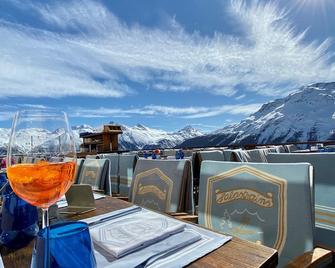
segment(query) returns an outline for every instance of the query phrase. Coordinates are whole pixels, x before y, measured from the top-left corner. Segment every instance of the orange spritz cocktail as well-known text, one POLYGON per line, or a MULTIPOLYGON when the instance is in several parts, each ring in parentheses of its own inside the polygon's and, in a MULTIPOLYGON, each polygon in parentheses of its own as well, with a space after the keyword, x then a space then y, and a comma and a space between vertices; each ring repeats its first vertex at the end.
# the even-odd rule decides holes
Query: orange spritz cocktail
POLYGON ((21 164, 13 165, 7 168, 7 173, 10 184, 17 195, 32 205, 43 208, 47 208, 61 198, 73 183, 76 166, 75 162, 64 162, 52 163, 45 161, 40 161, 35 164, 21 164))

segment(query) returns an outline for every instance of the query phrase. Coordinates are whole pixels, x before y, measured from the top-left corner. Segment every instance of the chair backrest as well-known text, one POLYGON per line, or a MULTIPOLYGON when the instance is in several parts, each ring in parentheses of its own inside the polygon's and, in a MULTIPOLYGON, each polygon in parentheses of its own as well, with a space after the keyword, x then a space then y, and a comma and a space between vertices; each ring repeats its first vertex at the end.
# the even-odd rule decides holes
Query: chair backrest
POLYGON ((266 163, 267 161, 267 157, 266 157, 268 153, 269 149, 265 148, 263 149, 259 149, 247 150, 245 151, 247 155, 247 162, 262 163, 266 163))
POLYGON ((129 196, 129 200, 136 204, 152 209, 163 212, 185 212, 193 214, 194 213, 193 190, 193 186, 191 166, 191 161, 187 159, 179 160, 162 160, 138 159, 136 166, 129 196))
POLYGON ((119 154, 115 153, 110 153, 108 154, 100 154, 99 157, 101 159, 108 159, 110 163, 110 172, 109 176, 110 178, 112 194, 113 193, 119 194, 120 190, 119 187, 120 183, 119 172, 119 154))
MULTIPOLYGON (((266 149, 268 155, 269 152, 270 153, 280 153, 279 145, 277 148, 277 146, 275 147, 270 147, 266 149)), ((282 151, 284 154, 285 151, 286 150, 282 151)))
POLYGON ((110 164, 108 159, 85 159, 82 167, 80 173, 78 183, 81 184, 87 184, 91 185, 93 190, 103 190, 105 194, 110 195, 111 195, 111 188, 109 176, 110 172, 110 164))
POLYGON ((36 159, 34 157, 30 157, 24 156, 22 160, 22 163, 34 163, 34 159, 36 159))
POLYGON ((86 157, 84 158, 89 159, 97 159, 98 157, 98 155, 86 155, 86 157))
POLYGON ((232 149, 224 149, 223 152, 224 157, 224 161, 236 161, 236 156, 235 158, 234 151, 236 150, 232 149))
POLYGON ((41 157, 36 157, 35 159, 34 157, 33 163, 37 163, 41 161, 45 161, 45 158, 41 157))
POLYGON ((224 157, 223 152, 222 150, 213 150, 209 151, 200 151, 198 152, 199 156, 200 162, 203 161, 207 160, 218 161, 224 161, 224 157))
POLYGON ((194 152, 193 150, 187 149, 182 151, 184 152, 184 157, 192 157, 192 156, 194 152))
POLYGON ((163 155, 166 156, 173 156, 174 157, 176 153, 177 150, 175 149, 164 149, 163 151, 163 155))
POLYGON ((129 192, 131 185, 133 177, 133 174, 136 163, 138 159, 138 156, 134 154, 135 155, 126 155, 120 154, 122 155, 119 155, 119 192, 121 196, 125 196, 127 197, 129 196, 129 192))
POLYGON ((63 160, 63 158, 61 157, 50 157, 49 162, 62 162, 63 160))
POLYGON ((297 146, 293 144, 288 144, 290 145, 284 145, 285 151, 289 153, 291 153, 299 149, 298 148, 297 146))
MULTIPOLYGON (((80 173, 84 162, 84 159, 82 158, 77 158, 76 161, 76 169, 75 178, 74 182, 77 184, 78 184, 79 178, 80 173)), ((63 162, 68 162, 73 161, 73 158, 69 157, 64 157, 63 160, 63 162)))
POLYGON ((22 162, 22 156, 16 155, 14 157, 13 155, 14 160, 14 164, 15 162, 17 164, 22 162))
POLYGON ((285 147, 282 145, 277 145, 279 146, 274 146, 274 148, 276 148, 277 153, 285 153, 286 151, 285 152, 285 147))
POLYGON ((317 244, 333 248, 335 248, 335 153, 287 153, 283 154, 269 154, 268 157, 269 162, 276 163, 290 163, 307 162, 314 166, 315 194, 315 211, 316 231, 316 235, 315 239, 317 244))
MULTIPOLYGON (((232 151, 231 153, 230 160, 235 160, 233 161, 240 162, 247 162, 262 163, 266 163, 267 161, 267 155, 270 149, 266 148, 264 149, 259 149, 247 150, 237 149, 232 151)), ((228 161, 230 161, 229 160, 225 160, 228 161)))
POLYGON ((198 180, 200 176, 200 172, 201 162, 206 160, 219 161, 224 161, 224 155, 222 150, 212 150, 208 151, 203 150, 195 152, 194 152, 192 157, 193 169, 193 176, 198 180))
POLYGON ((288 164, 248 163, 225 162, 203 161, 201 168, 199 206, 199 224, 214 230, 232 235, 277 249, 280 255, 279 262, 280 266, 306 251, 313 249, 313 235, 314 229, 312 183, 311 167, 308 163, 288 164))

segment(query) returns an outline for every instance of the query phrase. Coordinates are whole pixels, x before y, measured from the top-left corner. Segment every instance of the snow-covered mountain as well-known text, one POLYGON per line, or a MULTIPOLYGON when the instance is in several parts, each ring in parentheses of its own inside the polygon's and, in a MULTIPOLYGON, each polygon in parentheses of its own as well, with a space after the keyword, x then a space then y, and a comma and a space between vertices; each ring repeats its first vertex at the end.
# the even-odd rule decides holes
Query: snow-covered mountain
MULTIPOLYGON (((200 131, 190 126, 187 126, 180 130, 175 132, 167 132, 163 130, 151 128, 140 124, 138 124, 132 127, 124 125, 120 125, 123 132, 119 137, 119 149, 124 150, 139 150, 143 148, 171 148, 176 146, 181 143, 185 140, 198 136, 203 135, 200 131)), ((76 144, 80 145, 82 143, 82 139, 79 137, 80 133, 91 132, 101 132, 103 127, 94 128, 88 125, 81 125, 79 126, 72 127, 76 141, 76 144)))
MULTIPOLYGON (((123 133, 119 138, 119 145, 120 149, 136 150, 144 148, 150 149, 152 148, 195 147, 219 146, 233 144, 239 145, 252 144, 277 143, 289 141, 297 141, 320 140, 335 139, 335 119, 332 118, 335 111, 335 82, 331 83, 319 83, 303 87, 286 97, 264 104, 258 111, 239 123, 225 127, 209 134, 205 135, 193 127, 189 126, 175 132, 167 132, 163 130, 150 128, 139 124, 132 127, 121 125, 123 133)), ((85 132, 100 132, 102 127, 94 127, 87 125, 81 125, 72 127, 78 149, 82 141, 79 135, 85 132)), ((0 128, 0 154, 5 154, 10 133, 10 129, 0 128)), ((34 129, 38 134, 40 141, 34 141, 42 144, 49 136, 54 134, 41 129, 34 129)), ((27 136, 28 143, 21 145, 23 149, 27 146, 30 146, 29 137, 29 133, 21 133, 27 136)))
POLYGON ((145 126, 139 124, 131 128, 125 125, 121 126, 123 133, 119 139, 119 145, 122 149, 135 150, 145 148, 145 149, 160 148, 172 148, 183 142, 184 140, 203 135, 200 131, 190 126, 185 127, 179 131, 173 132, 167 132, 163 130, 149 128, 145 126))
POLYGON ((335 111, 335 82, 331 83, 320 83, 307 86, 301 88, 297 91, 284 98, 278 99, 263 105, 258 111, 239 123, 225 127, 209 134, 187 140, 180 145, 184 147, 207 146, 219 146, 233 144, 241 144, 239 145, 252 144, 279 143, 281 142, 319 140, 335 139, 334 131, 335 129, 335 119, 332 118, 335 111))
MULTIPOLYGON (((59 129, 54 132, 51 132, 45 129, 39 128, 30 128, 29 130, 25 130, 19 131, 16 135, 16 140, 17 146, 13 150, 19 153, 22 153, 31 149, 31 145, 33 144, 35 149, 40 152, 43 150, 48 150, 52 147, 57 147, 57 149, 59 145, 58 143, 58 139, 67 138, 63 134, 63 130, 59 129), (32 136, 39 138, 32 139, 32 136)), ((8 144, 10 135, 10 129, 0 128, 0 155, 5 154, 7 149, 8 144)))
MULTIPOLYGON (((163 130, 154 129, 139 124, 133 127, 122 125, 121 126, 123 133, 119 138, 119 148, 126 150, 138 150, 144 147, 149 148, 172 148, 186 140, 194 137, 202 135, 202 133, 196 129, 190 126, 185 127, 179 131, 173 132, 167 132, 163 130)), ((48 142, 48 138, 58 133, 51 133, 43 129, 29 129, 29 131, 25 131, 20 134, 24 137, 24 143, 20 144, 21 151, 23 151, 31 145, 30 137, 32 132, 34 132, 34 136, 39 136, 38 140, 33 141, 35 145, 41 144, 51 146, 48 142)), ((81 133, 93 133, 102 131, 102 127, 94 127, 87 125, 80 125, 72 127, 78 151, 83 139, 79 138, 81 133)), ((6 150, 10 134, 10 129, 0 128, 0 155, 6 153, 6 150)))
MULTIPOLYGON (((119 149, 124 150, 139 150, 143 148, 149 149, 150 148, 171 148, 176 146, 184 141, 184 140, 203 135, 200 131, 190 126, 187 126, 180 130, 175 132, 169 132, 159 129, 150 128, 141 124, 138 124, 132 127, 124 125, 120 125, 123 132, 119 137, 119 149)), ((94 128, 88 125, 81 125, 72 128, 76 139, 76 143, 79 144, 83 141, 79 138, 80 133, 91 132, 89 133, 102 131, 102 127, 94 128)))

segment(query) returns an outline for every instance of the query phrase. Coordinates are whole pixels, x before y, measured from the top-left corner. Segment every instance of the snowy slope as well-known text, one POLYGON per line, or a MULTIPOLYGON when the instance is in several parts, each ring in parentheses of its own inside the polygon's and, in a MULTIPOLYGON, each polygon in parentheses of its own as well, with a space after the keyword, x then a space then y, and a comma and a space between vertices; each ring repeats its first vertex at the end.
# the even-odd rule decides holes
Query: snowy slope
POLYGON ((122 126, 123 133, 119 139, 119 144, 122 149, 128 149, 132 150, 146 148, 158 148, 156 147, 165 148, 171 148, 176 146, 181 143, 185 140, 198 136, 202 135, 202 133, 194 128, 189 126, 185 127, 177 132, 167 132, 162 130, 156 129, 152 129, 145 126, 139 124, 133 127, 122 126))
MULTIPOLYGON (((177 132, 167 132, 163 130, 150 128, 140 124, 138 124, 132 127, 124 125, 121 125, 121 127, 123 134, 119 136, 119 149, 124 150, 138 150, 144 147, 149 148, 171 148, 181 143, 185 140, 198 136, 202 135, 202 133, 196 129, 190 126, 185 127, 177 132)), ((101 131, 102 127, 96 128, 87 125, 77 126, 72 128, 78 145, 83 141, 79 137, 79 133, 90 132, 97 132, 101 131)))
MULTIPOLYGON (((202 135, 202 133, 190 126, 184 128, 176 132, 167 132, 162 130, 149 128, 142 125, 137 125, 133 127, 122 125, 123 134, 119 138, 119 145, 120 149, 129 150, 136 150, 141 149, 145 146, 157 148, 158 147, 163 148, 174 147, 187 139, 197 136, 202 135)), ((34 145, 42 144, 50 146, 47 140, 51 135, 57 135, 57 133, 51 133, 42 129, 31 129, 20 134, 25 142, 19 145, 21 151, 30 148, 30 137, 32 132, 35 132, 34 136, 38 136, 40 138, 34 141, 34 145)), ((90 133, 102 131, 102 126, 97 128, 87 125, 72 126, 77 148, 79 151, 79 147, 82 142, 79 134, 87 132, 90 133)), ((5 154, 8 143, 10 133, 10 129, 0 128, 0 154, 5 154)))
POLYGON ((218 146, 230 144, 259 144, 292 141, 325 140, 330 139, 335 128, 335 121, 332 117, 335 110, 335 83, 320 83, 306 86, 284 98, 278 99, 263 105, 258 111, 239 123, 234 125, 229 126, 204 136, 187 140, 181 144, 186 147, 197 146, 218 146))
MULTIPOLYGON (((28 130, 24 130, 17 133, 16 138, 16 142, 18 146, 17 148, 18 152, 23 152, 31 150, 31 145, 33 142, 34 147, 40 150, 49 148, 52 146, 58 147, 58 139, 63 137, 61 129, 54 132, 50 132, 44 129, 38 128, 31 128, 28 130), (39 138, 32 139, 31 136, 39 138), (56 139, 56 142, 53 140, 56 139)), ((0 152, 1 154, 5 153, 8 145, 10 133, 10 129, 0 129, 0 152)))

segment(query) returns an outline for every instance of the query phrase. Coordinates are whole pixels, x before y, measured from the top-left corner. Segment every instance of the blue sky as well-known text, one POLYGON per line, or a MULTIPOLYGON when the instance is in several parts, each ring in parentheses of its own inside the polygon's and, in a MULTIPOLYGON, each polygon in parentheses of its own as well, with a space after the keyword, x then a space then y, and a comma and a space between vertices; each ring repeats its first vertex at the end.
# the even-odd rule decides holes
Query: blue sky
POLYGON ((302 85, 326 81, 335 81, 335 15, 335 0, 282 0, 278 1, 220 0, 133 0, 95 1, 91 0, 63 1, 35 1, 1 0, 0 5, 0 127, 9 127, 12 113, 18 109, 48 106, 67 111, 72 125, 85 124, 97 126, 110 121, 131 125, 138 123, 170 131, 179 129, 186 125, 192 125, 205 131, 211 131, 242 119, 259 108, 263 103, 288 94, 302 85))

